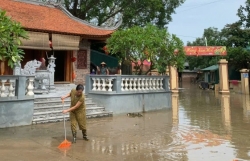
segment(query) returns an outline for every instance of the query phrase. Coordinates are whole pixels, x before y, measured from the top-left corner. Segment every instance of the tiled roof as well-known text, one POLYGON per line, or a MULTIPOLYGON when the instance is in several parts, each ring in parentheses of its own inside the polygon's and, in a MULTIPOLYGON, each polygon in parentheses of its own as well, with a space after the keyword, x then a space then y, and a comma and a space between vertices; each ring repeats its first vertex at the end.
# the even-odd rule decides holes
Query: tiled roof
POLYGON ((0 0, 0 9, 7 11, 7 15, 11 16, 13 20, 20 22, 23 27, 27 30, 34 30, 39 31, 50 32, 70 34, 87 36, 94 37, 105 37, 109 35, 114 32, 114 29, 104 29, 96 27, 86 23, 80 22, 67 15, 63 10, 58 7, 54 7, 28 3, 19 1, 9 0, 0 0))

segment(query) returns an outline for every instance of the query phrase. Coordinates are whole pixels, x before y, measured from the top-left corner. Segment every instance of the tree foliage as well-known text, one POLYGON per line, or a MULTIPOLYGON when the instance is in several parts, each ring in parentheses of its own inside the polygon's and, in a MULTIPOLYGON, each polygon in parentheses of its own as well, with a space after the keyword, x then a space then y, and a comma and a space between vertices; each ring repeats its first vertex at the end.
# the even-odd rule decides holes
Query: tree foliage
POLYGON ((170 35, 165 29, 160 29, 155 26, 151 25, 144 26, 146 27, 135 26, 129 29, 123 30, 119 30, 112 34, 112 35, 107 41, 107 49, 113 54, 117 54, 117 55, 122 63, 134 63, 138 70, 137 74, 142 74, 143 64, 144 60, 150 60, 151 66, 150 64, 150 69, 146 73, 153 69, 157 69, 161 73, 165 73, 167 65, 175 65, 179 68, 183 68, 185 57, 183 49, 183 44, 181 40, 174 35, 170 35), (179 49, 177 54, 176 49, 179 49))
POLYGON ((250 26, 250 0, 246 0, 245 5, 246 6, 242 6, 242 4, 238 10, 238 13, 237 14, 240 19, 238 22, 245 28, 249 28, 250 26))
POLYGON ((131 27, 135 25, 140 26, 144 26, 149 22, 153 23, 159 27, 164 27, 168 22, 172 20, 171 15, 177 7, 181 5, 186 0, 129 0, 131 1, 125 0, 64 0, 65 7, 75 16, 79 18, 90 22, 90 21, 100 26, 106 23, 111 19, 116 20, 118 15, 122 15, 123 19, 123 27, 131 27))
POLYGON ((20 49, 18 47, 21 43, 20 37, 21 38, 27 38, 27 34, 25 30, 21 27, 20 23, 14 21, 9 17, 7 16, 5 11, 0 10, 0 60, 4 60, 8 61, 8 66, 10 66, 12 68, 17 61, 21 61, 23 57, 24 52, 20 49))
MULTIPOLYGON (((250 27, 250 0, 246 0, 246 6, 241 6, 238 10, 239 21, 235 22, 231 24, 227 24, 220 32, 215 28, 211 28, 205 29, 202 37, 197 39, 193 42, 188 42, 188 46, 205 46, 205 37, 207 38, 207 42, 208 46, 226 46, 228 55, 225 57, 229 62, 230 66, 235 68, 237 70, 244 68, 249 68, 250 54, 250 46, 249 42, 250 32, 249 25, 250 27)), ((187 60, 189 63, 191 69, 195 68, 193 67, 204 68, 216 64, 221 57, 216 56, 212 57, 188 57, 187 60)))

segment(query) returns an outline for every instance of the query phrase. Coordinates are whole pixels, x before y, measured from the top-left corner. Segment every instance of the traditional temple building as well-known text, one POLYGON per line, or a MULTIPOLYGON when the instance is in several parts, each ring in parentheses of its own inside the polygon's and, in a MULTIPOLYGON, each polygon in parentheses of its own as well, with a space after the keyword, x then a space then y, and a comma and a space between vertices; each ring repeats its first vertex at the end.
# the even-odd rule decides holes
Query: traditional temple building
MULTIPOLYGON (((0 9, 6 11, 8 16, 11 16, 13 20, 20 22, 21 24, 28 33, 29 39, 27 40, 22 40, 22 44, 20 47, 25 53, 23 61, 21 63, 22 69, 27 62, 35 59, 40 61, 44 58, 47 64, 47 57, 53 54, 56 59, 55 73, 54 78, 55 82, 70 83, 74 82, 72 77, 74 70, 76 74, 75 83, 84 83, 85 79, 85 75, 89 73, 90 69, 90 44, 100 41, 104 41, 120 26, 121 22, 120 20, 114 27, 98 27, 75 17, 65 9, 61 3, 54 3, 50 1, 44 2, 39 2, 39 0, 0 0, 0 9), (77 61, 73 63, 72 59, 77 61)), ((12 75, 14 71, 5 64, 5 68, 4 75, 12 75)))

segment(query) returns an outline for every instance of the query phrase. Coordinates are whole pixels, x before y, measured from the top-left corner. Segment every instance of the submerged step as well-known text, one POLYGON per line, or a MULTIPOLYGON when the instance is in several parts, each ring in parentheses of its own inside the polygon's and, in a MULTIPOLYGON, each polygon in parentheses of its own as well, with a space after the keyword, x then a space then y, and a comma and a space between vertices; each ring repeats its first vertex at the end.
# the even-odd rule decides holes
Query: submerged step
MULTIPOLYGON (((38 104, 49 103, 62 103, 62 101, 59 99, 53 99, 55 100, 51 99, 49 100, 46 99, 42 100, 44 99, 39 99, 38 101, 36 98, 34 104, 38 104)), ((85 98, 85 102, 89 101, 93 101, 92 100, 91 98, 85 98)), ((70 99, 66 99, 64 102, 70 102, 70 99)))
MULTIPOLYGON (((56 111, 52 111, 40 112, 36 112, 33 114, 34 116, 41 115, 49 114, 58 113, 62 113, 62 110, 54 110, 56 111)), ((90 108, 86 108, 86 112, 87 114, 89 110, 93 110, 93 111, 97 110, 101 110, 104 111, 104 107, 88 107, 90 108)))
MULTIPOLYGON (((59 104, 55 105, 46 106, 48 105, 35 106, 34 109, 34 110, 43 109, 58 108, 62 108, 63 106, 62 104, 57 105, 59 104)), ((86 107, 92 107, 97 105, 94 103, 85 103, 86 105, 86 107)), ((64 104, 64 109, 65 108, 67 107, 67 108, 71 105, 69 104, 64 104)))
MULTIPOLYGON (((63 116, 50 117, 38 118, 32 120, 33 124, 36 123, 34 124, 38 123, 42 123, 55 122, 62 121, 65 116, 66 121, 67 120, 69 120, 69 115, 64 115, 66 116, 61 115, 63 116)), ((88 119, 91 118, 106 117, 112 116, 114 114, 111 112, 107 112, 103 111, 105 112, 96 112, 88 114, 86 114, 86 116, 88 119)))

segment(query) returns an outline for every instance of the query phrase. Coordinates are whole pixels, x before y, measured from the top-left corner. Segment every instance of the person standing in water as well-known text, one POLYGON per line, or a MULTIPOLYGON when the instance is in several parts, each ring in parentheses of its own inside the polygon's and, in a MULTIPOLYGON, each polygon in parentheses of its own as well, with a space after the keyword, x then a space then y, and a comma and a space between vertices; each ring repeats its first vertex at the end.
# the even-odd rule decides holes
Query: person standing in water
POLYGON ((84 89, 84 86, 80 84, 78 85, 77 85, 76 89, 72 89, 70 93, 66 95, 61 97, 62 101, 63 100, 68 97, 72 98, 71 99, 71 103, 70 108, 67 109, 62 111, 65 114, 69 112, 70 113, 70 117, 71 127, 73 138, 72 143, 76 143, 77 125, 78 124, 80 130, 82 130, 83 138, 84 140, 88 141, 86 126, 86 112, 85 97, 83 93, 84 89))

